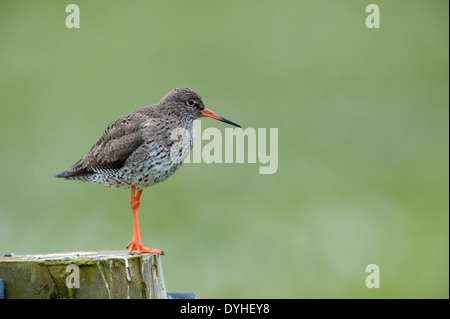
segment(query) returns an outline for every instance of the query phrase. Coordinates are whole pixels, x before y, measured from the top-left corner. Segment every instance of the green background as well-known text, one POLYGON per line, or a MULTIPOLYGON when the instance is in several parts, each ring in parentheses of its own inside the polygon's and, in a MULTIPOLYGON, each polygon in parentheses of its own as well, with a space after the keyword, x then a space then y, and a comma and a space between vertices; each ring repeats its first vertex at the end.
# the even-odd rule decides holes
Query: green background
MULTIPOLYGON (((65 1, 0 1, 0 253, 32 253, 123 249, 132 236, 132 217, 129 205, 129 191, 106 188, 101 185, 55 179, 54 174, 71 166, 86 153, 111 121, 140 107, 157 102, 174 87, 188 87, 197 91, 210 109, 248 128, 278 128, 279 171, 272 175, 259 175, 259 164, 185 164, 170 180, 143 191, 140 213, 141 232, 145 246, 164 249, 163 267, 168 291, 193 291, 203 298, 449 298, 448 128, 449 1, 65 1), (81 29, 67 29, 65 6, 71 2, 80 5, 81 29), (367 29, 365 7, 372 2, 380 6, 381 29, 367 29), (365 285, 367 264, 380 266, 380 289, 368 289, 365 285)), ((225 129, 229 125, 203 118, 201 126, 225 129)))

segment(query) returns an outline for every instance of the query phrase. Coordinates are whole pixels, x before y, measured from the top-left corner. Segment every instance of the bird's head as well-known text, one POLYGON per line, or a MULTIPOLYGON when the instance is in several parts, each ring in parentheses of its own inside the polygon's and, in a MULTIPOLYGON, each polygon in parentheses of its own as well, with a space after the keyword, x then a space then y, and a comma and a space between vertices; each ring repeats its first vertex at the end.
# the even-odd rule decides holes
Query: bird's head
POLYGON ((188 114, 194 119, 201 117, 208 117, 233 125, 238 127, 242 127, 241 126, 211 111, 206 108, 199 94, 192 90, 187 88, 176 88, 171 91, 162 99, 160 103, 168 105, 182 110, 183 112, 188 114))

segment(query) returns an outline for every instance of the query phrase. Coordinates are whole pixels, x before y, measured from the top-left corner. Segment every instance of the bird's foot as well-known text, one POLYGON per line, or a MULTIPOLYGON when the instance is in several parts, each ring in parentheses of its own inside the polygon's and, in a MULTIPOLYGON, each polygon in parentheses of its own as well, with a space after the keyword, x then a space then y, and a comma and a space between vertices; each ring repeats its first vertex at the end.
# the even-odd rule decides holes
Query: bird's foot
POLYGON ((134 239, 127 245, 127 248, 130 248, 129 252, 131 253, 132 251, 136 250, 138 254, 145 253, 156 254, 160 255, 164 255, 164 252, 158 249, 147 248, 142 245, 142 243, 138 244, 134 239))

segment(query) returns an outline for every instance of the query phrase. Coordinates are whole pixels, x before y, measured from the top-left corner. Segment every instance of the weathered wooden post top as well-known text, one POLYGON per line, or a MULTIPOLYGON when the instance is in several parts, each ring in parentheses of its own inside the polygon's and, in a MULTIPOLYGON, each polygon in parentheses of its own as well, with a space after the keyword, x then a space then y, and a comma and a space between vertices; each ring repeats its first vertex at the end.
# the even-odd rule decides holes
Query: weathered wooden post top
POLYGON ((156 254, 131 254, 126 251, 99 251, 97 252, 79 252, 21 255, 0 257, 0 278, 4 280, 5 299, 20 298, 66 298, 70 299, 91 298, 109 298, 168 299, 161 264, 161 256, 156 254))

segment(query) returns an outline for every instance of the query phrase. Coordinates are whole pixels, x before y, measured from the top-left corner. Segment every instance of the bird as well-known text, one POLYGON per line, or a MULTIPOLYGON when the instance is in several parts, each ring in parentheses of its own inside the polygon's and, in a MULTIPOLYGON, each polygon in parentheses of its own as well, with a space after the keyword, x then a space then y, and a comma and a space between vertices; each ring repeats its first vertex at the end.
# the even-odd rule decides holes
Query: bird
POLYGON ((70 180, 93 182, 114 188, 131 190, 131 197, 130 204, 133 217, 133 231, 132 240, 128 244, 129 252, 137 251, 138 254, 145 253, 164 255, 163 250, 144 247, 141 239, 138 215, 141 195, 144 189, 168 179, 178 170, 193 147, 195 135, 193 121, 201 117, 207 117, 218 120, 237 127, 241 126, 207 109, 199 94, 189 88, 175 88, 165 95, 159 103, 146 106, 121 117, 108 125, 99 138, 87 153, 78 161, 69 168, 56 174, 55 177, 70 180))

